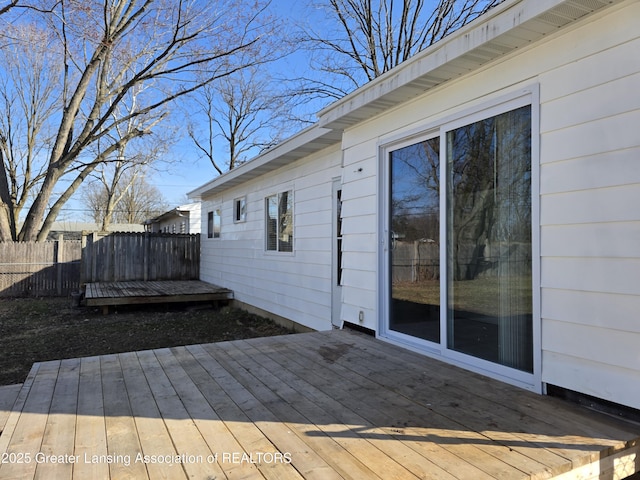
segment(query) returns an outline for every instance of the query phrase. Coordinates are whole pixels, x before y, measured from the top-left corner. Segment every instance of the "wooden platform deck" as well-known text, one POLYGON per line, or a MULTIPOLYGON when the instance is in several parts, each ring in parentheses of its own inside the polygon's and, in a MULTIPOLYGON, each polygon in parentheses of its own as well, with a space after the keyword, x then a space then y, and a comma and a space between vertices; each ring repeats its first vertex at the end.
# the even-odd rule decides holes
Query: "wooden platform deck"
POLYGON ((115 282, 99 282, 87 284, 85 290, 85 305, 90 306, 101 306, 106 307, 116 305, 185 302, 214 301, 229 300, 233 298, 233 292, 228 289, 197 280, 189 281, 137 281, 115 282))
POLYGON ((556 477, 561 479, 622 478, 640 469, 640 426, 595 413, 557 399, 536 395, 348 331, 332 331, 183 347, 35 364, 19 394, 0 439, 0 479, 157 479, 161 478, 378 479, 540 479, 556 477))

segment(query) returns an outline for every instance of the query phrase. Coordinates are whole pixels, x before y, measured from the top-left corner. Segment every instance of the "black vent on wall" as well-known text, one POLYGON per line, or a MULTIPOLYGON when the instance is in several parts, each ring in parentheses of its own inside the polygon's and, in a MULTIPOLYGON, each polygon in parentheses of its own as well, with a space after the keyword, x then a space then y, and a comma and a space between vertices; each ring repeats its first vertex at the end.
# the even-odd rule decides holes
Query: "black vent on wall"
POLYGON ((547 394, 556 397, 584 406, 591 409, 605 413, 626 420, 635 422, 640 424, 640 410, 629 407, 595 397, 584 394, 553 385, 547 384, 547 394))

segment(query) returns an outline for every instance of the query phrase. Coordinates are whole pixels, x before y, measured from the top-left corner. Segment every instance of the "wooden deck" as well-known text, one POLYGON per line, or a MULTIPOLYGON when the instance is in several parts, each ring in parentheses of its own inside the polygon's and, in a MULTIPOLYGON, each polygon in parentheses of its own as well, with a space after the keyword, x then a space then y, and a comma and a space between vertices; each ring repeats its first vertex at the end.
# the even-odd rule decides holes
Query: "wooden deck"
POLYGON ((21 389, 22 389, 22 384, 18 385, 14 385, 4 386, 0 387, 0 434, 3 432, 4 428, 14 404, 21 389))
POLYGON ((101 306, 106 307, 116 305, 185 302, 216 301, 233 299, 233 292, 228 289, 197 280, 189 281, 137 281, 115 282, 97 282, 87 284, 85 290, 85 305, 90 306, 101 306))
POLYGON ((622 478, 639 470, 640 428, 556 399, 536 395, 348 331, 308 333, 35 364, 20 392, 0 439, 1 479, 244 478, 295 479, 465 479, 622 478))

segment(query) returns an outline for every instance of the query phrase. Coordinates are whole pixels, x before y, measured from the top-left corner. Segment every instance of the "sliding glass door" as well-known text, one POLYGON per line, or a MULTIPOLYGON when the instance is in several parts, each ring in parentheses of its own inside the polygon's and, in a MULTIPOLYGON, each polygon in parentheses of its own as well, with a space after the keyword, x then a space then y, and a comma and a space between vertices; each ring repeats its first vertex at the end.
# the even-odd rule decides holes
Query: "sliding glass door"
POLYGON ((440 127, 435 135, 395 145, 386 151, 387 184, 389 189, 386 226, 390 238, 385 262, 388 279, 388 317, 385 331, 392 336, 417 339, 447 355, 463 355, 533 374, 532 226, 532 107, 528 105, 487 116, 474 115, 469 122, 459 121, 440 127))
POLYGON ((439 172, 440 167, 439 146, 439 136, 428 139, 390 152, 389 162, 391 185, 390 208, 390 247, 391 294, 389 328, 397 332, 433 342, 440 342, 440 261, 439 257, 440 227, 439 172))
POLYGON ((447 151, 447 195, 447 345, 450 349, 531 373, 533 368, 532 341, 531 145, 531 108, 527 106, 457 128, 446 133, 447 151))

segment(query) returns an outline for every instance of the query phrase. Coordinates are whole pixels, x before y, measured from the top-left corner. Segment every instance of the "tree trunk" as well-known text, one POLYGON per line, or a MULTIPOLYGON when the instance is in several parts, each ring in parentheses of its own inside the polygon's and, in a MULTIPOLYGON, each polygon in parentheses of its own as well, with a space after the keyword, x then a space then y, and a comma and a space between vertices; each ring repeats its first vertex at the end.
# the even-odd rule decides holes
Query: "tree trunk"
POLYGON ((93 163, 86 166, 84 170, 78 175, 67 189, 53 205, 44 219, 41 227, 36 239, 38 241, 45 241, 50 231, 52 224, 56 219, 60 211, 69 199, 77 190, 89 174, 93 172, 98 165, 98 163, 93 163))
POLYGON ((12 220, 11 208, 10 207, 11 203, 8 183, 7 180, 3 154, 0 149, 0 242, 5 242, 15 240, 15 224, 12 220))
POLYGON ((0 202, 0 242, 7 242, 15 240, 12 234, 11 226, 9 220, 9 208, 7 204, 3 202, 0 202))
POLYGON ((19 236, 19 240, 27 242, 32 241, 38 241, 40 227, 43 221, 48 205, 47 205, 58 179, 56 170, 50 170, 47 174, 39 192, 30 208, 19 236))
POLYGON ((105 213, 102 220, 101 231, 108 231, 108 229, 111 224, 113 219, 113 215, 115 207, 115 200, 114 195, 111 191, 108 195, 108 199, 105 213))

